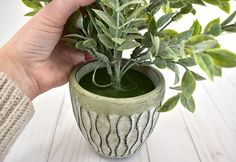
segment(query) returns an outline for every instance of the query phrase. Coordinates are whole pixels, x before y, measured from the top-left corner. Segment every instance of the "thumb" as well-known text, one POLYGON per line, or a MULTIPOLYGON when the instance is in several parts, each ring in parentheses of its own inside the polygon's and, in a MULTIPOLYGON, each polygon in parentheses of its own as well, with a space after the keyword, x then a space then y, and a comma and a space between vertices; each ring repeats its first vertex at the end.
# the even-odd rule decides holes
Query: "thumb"
POLYGON ((66 22, 67 20, 72 14, 74 12, 81 7, 86 6, 93 3, 96 0, 53 0, 36 15, 36 17, 43 17, 47 19, 50 19, 53 24, 51 25, 63 26, 66 22))

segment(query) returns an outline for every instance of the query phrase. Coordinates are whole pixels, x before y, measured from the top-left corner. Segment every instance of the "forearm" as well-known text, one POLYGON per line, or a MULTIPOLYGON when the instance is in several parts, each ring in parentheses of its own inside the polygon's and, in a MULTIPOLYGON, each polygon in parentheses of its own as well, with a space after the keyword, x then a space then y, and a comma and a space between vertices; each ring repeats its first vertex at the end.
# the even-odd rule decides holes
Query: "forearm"
POLYGON ((29 98, 24 94, 22 89, 17 87, 22 84, 20 83, 21 77, 18 77, 23 74, 20 73, 21 69, 17 69, 16 66, 12 66, 3 55, 0 55, 0 161, 2 161, 4 157, 9 150, 12 145, 15 141, 19 134, 31 118, 34 112, 32 104, 29 98), (14 82, 10 80, 14 80, 14 82))

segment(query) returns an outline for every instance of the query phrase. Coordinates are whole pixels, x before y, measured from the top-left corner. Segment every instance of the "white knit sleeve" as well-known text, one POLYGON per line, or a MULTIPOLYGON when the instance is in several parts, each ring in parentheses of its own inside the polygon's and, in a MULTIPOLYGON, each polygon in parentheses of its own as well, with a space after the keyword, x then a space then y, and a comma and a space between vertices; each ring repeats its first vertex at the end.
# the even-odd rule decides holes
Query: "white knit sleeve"
POLYGON ((21 91, 7 76, 2 73, 0 73, 0 162, 3 161, 4 158, 8 151, 15 141, 30 119, 32 118, 34 111, 32 103, 21 91))

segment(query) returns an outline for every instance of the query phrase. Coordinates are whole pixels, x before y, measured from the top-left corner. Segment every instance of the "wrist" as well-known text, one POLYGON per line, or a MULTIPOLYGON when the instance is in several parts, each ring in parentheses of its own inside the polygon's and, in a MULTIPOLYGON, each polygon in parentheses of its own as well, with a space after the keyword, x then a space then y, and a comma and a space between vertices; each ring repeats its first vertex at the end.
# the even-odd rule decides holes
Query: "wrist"
POLYGON ((37 87, 27 73, 26 69, 23 67, 21 62, 16 58, 15 58, 9 54, 8 54, 7 50, 1 49, 0 50, 0 72, 2 72, 10 79, 15 82, 15 83, 21 90, 24 94, 32 100, 33 99, 37 96, 37 87))

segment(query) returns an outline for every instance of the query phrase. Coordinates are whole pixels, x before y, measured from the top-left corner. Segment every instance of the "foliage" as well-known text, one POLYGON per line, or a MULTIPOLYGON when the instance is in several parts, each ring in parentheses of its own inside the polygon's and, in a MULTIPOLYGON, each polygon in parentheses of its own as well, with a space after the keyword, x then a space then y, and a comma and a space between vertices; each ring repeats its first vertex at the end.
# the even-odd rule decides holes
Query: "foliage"
MULTIPOLYGON (((212 20, 203 28, 199 21, 195 20, 190 28, 180 33, 171 29, 167 29, 172 22, 177 21, 186 15, 196 13, 195 5, 200 5, 205 6, 210 4, 218 7, 227 13, 231 12, 229 0, 150 0, 150 2, 146 0, 99 0, 89 7, 85 7, 75 12, 68 21, 66 28, 68 34, 64 36, 62 40, 67 44, 75 49, 87 51, 94 56, 101 62, 106 64, 108 74, 112 77, 110 85, 98 85, 94 78, 93 81, 97 86, 107 87, 108 86, 120 87, 120 82, 125 73, 134 65, 155 64, 159 69, 168 68, 175 73, 175 86, 170 88, 178 91, 178 94, 170 99, 160 107, 158 111, 165 112, 174 108, 177 104, 180 101, 185 108, 192 112, 195 110, 195 103, 193 98, 193 94, 196 87, 196 81, 204 80, 205 78, 190 70, 191 67, 197 65, 205 72, 209 79, 213 80, 215 76, 221 76, 221 68, 236 67, 236 55, 229 51, 221 48, 216 38, 218 36, 224 32, 236 32, 236 11, 231 14, 225 21, 221 22, 219 18, 212 20), (125 65, 121 66, 122 55, 125 50, 131 50, 130 58, 125 65), (181 76, 179 68, 182 67, 185 69, 185 73, 181 76), (164 13, 159 17, 153 16, 157 13, 164 13)), ((26 15, 32 15, 42 8, 47 0, 24 0, 22 1, 34 11, 26 15)))

